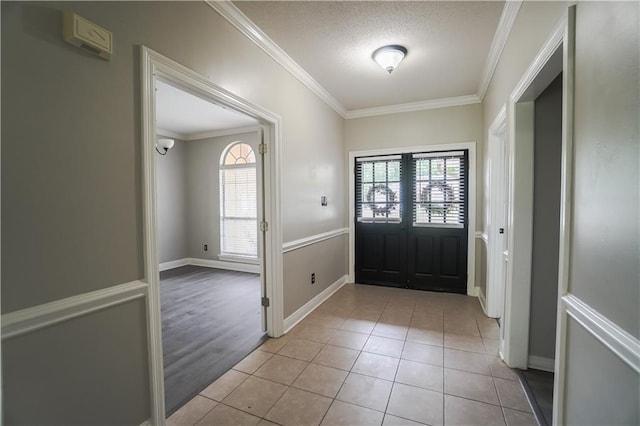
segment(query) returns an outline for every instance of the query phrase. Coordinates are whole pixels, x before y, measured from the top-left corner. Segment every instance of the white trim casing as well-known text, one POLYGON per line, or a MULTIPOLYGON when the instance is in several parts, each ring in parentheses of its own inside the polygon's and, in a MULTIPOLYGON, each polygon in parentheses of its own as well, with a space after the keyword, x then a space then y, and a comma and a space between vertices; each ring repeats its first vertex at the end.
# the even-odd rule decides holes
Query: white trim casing
POLYGON ((289 242, 283 244, 282 252, 285 253, 305 247, 314 244, 349 233, 349 228, 342 228, 314 235, 289 242))
POLYGON ((562 68, 562 63, 556 64, 557 53, 562 45, 567 21, 566 16, 561 19, 516 86, 509 99, 507 120, 509 163, 509 202, 507 226, 508 252, 510 257, 507 266, 504 312, 504 362, 512 368, 526 368, 528 363, 528 349, 530 310, 531 264, 533 216, 533 196, 534 100, 539 91, 543 90, 557 75, 549 72, 545 67, 549 64, 562 68))
POLYGON ((284 327, 285 333, 289 332, 292 328, 300 322, 315 309, 347 283, 347 275, 344 275, 312 299, 289 316, 284 321, 284 327))
POLYGON ((573 174, 573 137, 575 54, 575 6, 570 6, 567 11, 566 24, 563 36, 563 77, 562 141, 560 211, 559 265, 558 276, 558 301, 556 327, 556 344, 553 407, 553 424, 562 424, 564 417, 564 398, 566 359, 567 329, 567 317, 562 297, 569 292, 571 236, 571 229, 573 174))
POLYGON ((435 151, 468 150, 469 167, 468 172, 468 226, 467 285, 467 294, 476 297, 477 291, 475 284, 475 248, 476 224, 476 187, 477 183, 476 142, 453 143, 417 146, 354 151, 349 152, 348 166, 349 186, 349 198, 348 202, 349 208, 349 282, 355 282, 355 208, 354 204, 355 194, 355 179, 354 172, 355 158, 361 156, 376 156, 435 151))
POLYGON ((626 331, 581 300, 572 294, 566 294, 562 299, 562 307, 565 314, 571 317, 637 373, 640 373, 640 341, 626 331))
POLYGON ((555 359, 542 357, 539 356, 529 355, 528 360, 528 368, 534 369, 547 372, 554 372, 555 366, 555 359))
POLYGON ((84 315, 113 306, 125 303, 146 296, 148 287, 146 283, 139 281, 130 282, 54 301, 2 315, 1 321, 2 325, 2 340, 4 340, 47 327, 84 315))
POLYGON ((487 156, 488 162, 485 168, 485 177, 487 185, 485 187, 486 194, 484 199, 488 201, 485 207, 485 229, 487 233, 486 294, 486 313, 488 317, 499 318, 504 317, 504 311, 506 271, 506 266, 503 254, 506 244, 505 237, 511 234, 508 228, 506 206, 507 202, 506 191, 508 183, 506 172, 508 161, 506 157, 507 147, 507 138, 506 125, 507 121, 506 106, 503 106, 494 119, 488 131, 487 140, 487 156), (500 227, 506 230, 506 234, 498 232, 500 227))
POLYGON ((446 98, 435 99, 424 101, 392 105, 347 111, 345 115, 345 119, 352 119, 390 114, 425 110, 475 104, 482 102, 476 94, 470 95, 446 98))
POLYGON ((487 57, 477 94, 478 98, 482 101, 495 72, 496 68, 513 26, 520 8, 522 4, 522 0, 511 0, 506 1, 487 57))
POLYGON ((262 219, 269 223, 269 231, 260 234, 260 242, 264 244, 265 249, 261 256, 261 274, 265 287, 263 295, 270 299, 270 305, 266 310, 267 328, 269 335, 276 337, 282 334, 283 310, 283 289, 281 216, 279 203, 281 187, 280 161, 281 151, 281 121, 280 117, 214 84, 206 78, 142 45, 141 50, 141 78, 143 185, 145 278, 149 286, 148 309, 148 330, 151 400, 151 423, 158 425, 164 424, 164 389, 159 284, 159 269, 157 254, 156 234, 157 230, 156 201, 155 152, 154 146, 155 134, 155 82, 156 78, 184 87, 215 103, 222 104, 261 121, 264 131, 264 142, 269 148, 264 158, 264 210, 262 219))

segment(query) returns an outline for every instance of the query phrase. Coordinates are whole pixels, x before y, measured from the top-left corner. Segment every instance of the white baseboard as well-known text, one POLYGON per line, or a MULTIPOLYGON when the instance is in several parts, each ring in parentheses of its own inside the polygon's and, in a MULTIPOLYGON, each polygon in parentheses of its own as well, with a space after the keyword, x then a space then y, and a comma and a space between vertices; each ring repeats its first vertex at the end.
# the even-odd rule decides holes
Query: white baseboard
POLYGON ((167 262, 161 263, 158 270, 163 271, 183 266, 189 265, 214 268, 228 270, 253 273, 260 273, 260 265, 218 260, 191 258, 185 258, 167 262))
POLYGON ((484 293, 480 287, 477 287, 478 298, 482 309, 485 315, 490 316, 487 314, 486 301, 486 297, 484 293))
POLYGON ((165 262, 159 264, 159 271, 163 271, 172 269, 184 266, 189 265, 189 259, 187 258, 182 258, 184 259, 179 259, 171 261, 165 262))
POLYGON ((149 419, 145 421, 139 426, 153 426, 151 420, 149 419))
POLYGON ((189 258, 189 264, 196 266, 207 267, 221 269, 237 271, 253 273, 260 273, 260 265, 254 264, 250 264, 207 259, 189 258))
POLYGON ((555 361, 554 359, 530 355, 528 358, 528 368, 549 372, 554 372, 555 368, 555 361))
POLYGON ((348 275, 345 274, 332 284, 288 317, 284 319, 283 327, 286 334, 289 331, 321 304, 347 283, 348 275))
POLYGON ((478 287, 473 287, 472 290, 467 292, 467 295, 473 297, 478 297, 480 288, 478 287))

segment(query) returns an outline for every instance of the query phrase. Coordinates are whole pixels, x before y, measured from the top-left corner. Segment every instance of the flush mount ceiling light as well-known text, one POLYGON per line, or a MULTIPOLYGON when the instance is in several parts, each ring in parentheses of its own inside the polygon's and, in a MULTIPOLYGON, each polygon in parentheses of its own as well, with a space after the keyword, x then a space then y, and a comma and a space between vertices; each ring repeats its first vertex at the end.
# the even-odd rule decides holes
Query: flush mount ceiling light
POLYGON ((407 53, 407 49, 405 47, 398 45, 389 45, 380 48, 374 51, 372 55, 373 60, 377 63, 390 74, 399 64, 403 60, 407 53))

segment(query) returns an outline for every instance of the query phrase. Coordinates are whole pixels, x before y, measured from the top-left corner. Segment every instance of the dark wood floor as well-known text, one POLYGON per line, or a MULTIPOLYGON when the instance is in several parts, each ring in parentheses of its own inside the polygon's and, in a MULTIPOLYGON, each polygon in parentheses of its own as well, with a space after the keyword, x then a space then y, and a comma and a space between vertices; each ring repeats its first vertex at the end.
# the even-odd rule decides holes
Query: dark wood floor
POLYGON ((257 347, 266 337, 262 330, 260 278, 257 274, 191 266, 185 266, 160 273, 160 279, 166 411, 168 415, 188 401, 257 347))
POLYGON ((521 370, 521 377, 523 378, 525 391, 528 395, 530 400, 533 399, 534 404, 532 404, 535 412, 535 415, 542 426, 552 425, 553 403, 553 391, 554 373, 546 372, 538 370, 530 369, 528 370, 521 370))

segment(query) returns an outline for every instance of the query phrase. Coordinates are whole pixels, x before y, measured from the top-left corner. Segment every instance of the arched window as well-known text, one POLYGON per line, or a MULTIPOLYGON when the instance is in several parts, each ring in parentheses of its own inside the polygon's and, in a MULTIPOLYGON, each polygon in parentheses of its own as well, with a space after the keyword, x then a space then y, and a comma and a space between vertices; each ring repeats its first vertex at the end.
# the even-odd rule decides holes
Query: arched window
POLYGON ((252 149, 248 144, 241 142, 233 142, 223 152, 220 162, 220 202, 221 224, 221 254, 224 255, 257 258, 257 199, 256 158, 252 149))

